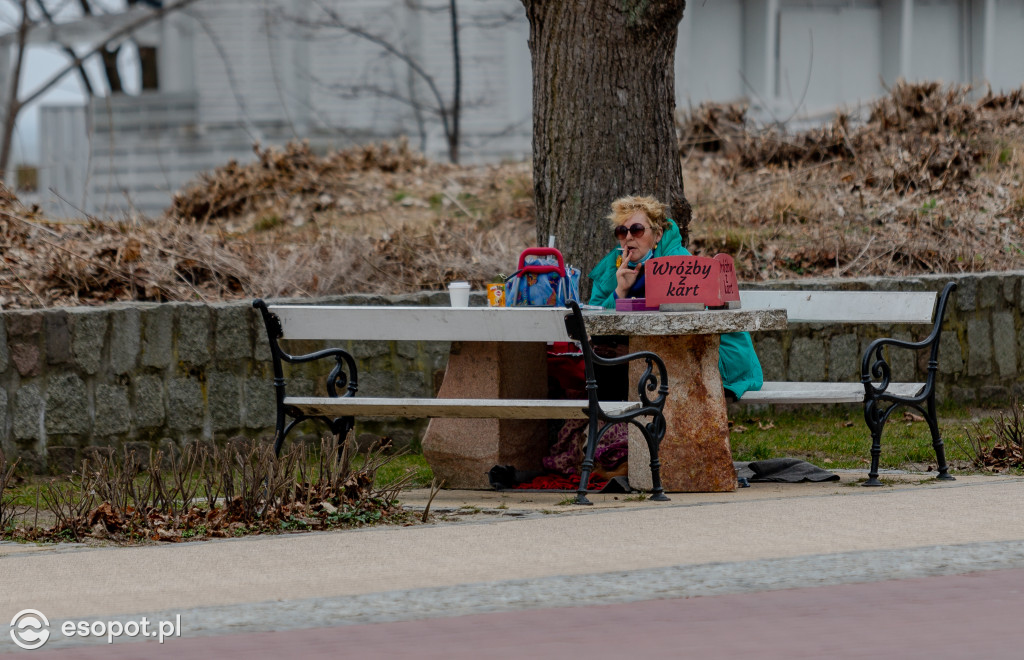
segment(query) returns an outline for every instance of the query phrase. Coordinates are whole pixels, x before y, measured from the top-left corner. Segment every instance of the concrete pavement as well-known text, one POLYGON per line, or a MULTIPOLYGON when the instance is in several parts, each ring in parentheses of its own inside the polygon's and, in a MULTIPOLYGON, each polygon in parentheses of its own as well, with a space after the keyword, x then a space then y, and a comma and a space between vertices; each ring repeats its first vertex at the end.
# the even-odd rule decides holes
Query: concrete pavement
MULTIPOLYGON (((171 621, 181 616, 181 634, 154 648, 185 651, 187 638, 200 637, 250 644, 226 635, 292 631, 305 644, 316 629, 347 640, 344 626, 398 622, 415 630, 415 622, 442 619, 450 623, 499 611, 522 617, 560 607, 640 607, 695 597, 724 598, 770 591, 864 584, 865 594, 898 580, 938 580, 941 587, 950 576, 992 571, 1006 574, 1005 585, 1024 575, 1024 525, 1024 478, 961 475, 955 483, 938 483, 924 475, 901 475, 888 488, 866 489, 850 483, 864 475, 856 473, 826 484, 752 484, 751 488, 720 494, 671 494, 672 502, 636 501, 621 495, 596 495, 594 508, 560 505, 566 494, 445 491, 432 504, 449 521, 406 527, 273 536, 161 546, 123 548, 43 547, 0 544, 0 613, 8 623, 17 611, 32 607, 47 616, 53 633, 42 652, 68 648, 72 654, 101 642, 103 652, 137 653, 143 648, 124 637, 113 642, 60 634, 64 621, 171 621)), ((411 506, 423 505, 426 493, 414 491, 402 500, 411 506)), ((1020 608, 1024 603, 1024 583, 1007 597, 1020 608)), ((5 631, 0 651, 17 650, 5 631)), ((596 641, 594 650, 610 648, 596 641)))

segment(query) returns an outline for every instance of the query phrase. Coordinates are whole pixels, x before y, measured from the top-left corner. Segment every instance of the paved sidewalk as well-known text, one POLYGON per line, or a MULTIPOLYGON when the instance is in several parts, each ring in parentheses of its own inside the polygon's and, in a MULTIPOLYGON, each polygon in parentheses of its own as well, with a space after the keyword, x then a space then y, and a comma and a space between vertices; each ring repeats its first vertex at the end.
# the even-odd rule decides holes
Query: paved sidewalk
MULTIPOLYGON (((947 484, 912 475, 887 488, 867 489, 847 483, 859 475, 844 475, 844 483, 758 485, 725 494, 671 494, 672 502, 632 501, 621 495, 594 496, 595 507, 561 506, 566 494, 445 491, 432 504, 455 522, 419 526, 277 536, 148 547, 94 549, 0 544, 0 614, 7 622, 19 609, 34 608, 47 616, 54 633, 44 649, 55 650, 96 640, 60 636, 62 621, 131 621, 144 615, 153 621, 181 617, 182 637, 333 628, 341 625, 448 618, 494 612, 527 612, 550 607, 590 606, 912 579, 1024 568, 1024 478, 968 476, 947 484)), ((425 493, 411 493, 404 500, 413 505, 425 503, 425 493)), ((125 638, 107 646, 103 650, 137 646, 125 638)), ((0 651, 14 650, 10 637, 3 634, 0 651)), ((958 624, 957 633, 970 633, 970 624, 958 624)), ((169 652, 179 638, 164 643, 169 652)))

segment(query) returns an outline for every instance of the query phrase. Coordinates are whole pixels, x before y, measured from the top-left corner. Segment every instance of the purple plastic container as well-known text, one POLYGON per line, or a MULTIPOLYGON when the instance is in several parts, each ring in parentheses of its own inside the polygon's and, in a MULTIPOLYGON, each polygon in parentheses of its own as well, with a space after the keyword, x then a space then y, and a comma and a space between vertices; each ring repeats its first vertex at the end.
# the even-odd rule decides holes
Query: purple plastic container
POLYGON ((627 298, 623 299, 617 299, 615 309, 620 312, 637 311, 659 311, 658 306, 652 307, 647 306, 645 298, 627 298))

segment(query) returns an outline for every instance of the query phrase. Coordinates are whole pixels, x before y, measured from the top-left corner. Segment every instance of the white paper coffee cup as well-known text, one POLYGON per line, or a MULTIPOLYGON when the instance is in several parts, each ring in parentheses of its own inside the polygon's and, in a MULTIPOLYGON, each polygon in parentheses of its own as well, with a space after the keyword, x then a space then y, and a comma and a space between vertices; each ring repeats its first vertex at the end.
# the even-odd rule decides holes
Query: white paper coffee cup
POLYGON ((450 303, 451 307, 469 307, 470 283, 463 281, 456 281, 448 284, 450 299, 450 303))

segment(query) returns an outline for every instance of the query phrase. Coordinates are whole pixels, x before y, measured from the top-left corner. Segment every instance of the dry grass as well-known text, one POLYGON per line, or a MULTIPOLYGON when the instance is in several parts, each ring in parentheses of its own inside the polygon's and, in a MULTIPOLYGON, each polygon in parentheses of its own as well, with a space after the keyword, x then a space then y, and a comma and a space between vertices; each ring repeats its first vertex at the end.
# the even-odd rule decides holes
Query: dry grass
MULTIPOLYGON (((165 217, 157 223, 92 219, 76 224, 57 223, 26 207, 0 186, 0 306, 7 308, 97 304, 119 300, 213 300, 275 296, 313 296, 344 293, 398 293, 442 288, 449 279, 467 279, 477 287, 514 267, 516 255, 535 240, 530 163, 462 167, 430 162, 400 141, 319 155, 300 143, 281 149, 256 149, 257 159, 249 165, 230 164, 201 176, 177 196, 165 217)), ((742 106, 701 106, 680 123, 680 145, 687 195, 694 209, 690 247, 696 253, 732 253, 742 281, 822 276, 903 276, 926 272, 962 272, 1017 269, 1024 260, 1024 90, 973 100, 965 88, 927 84, 899 85, 871 108, 869 120, 859 125, 843 114, 824 127, 796 134, 753 125, 742 106)))

